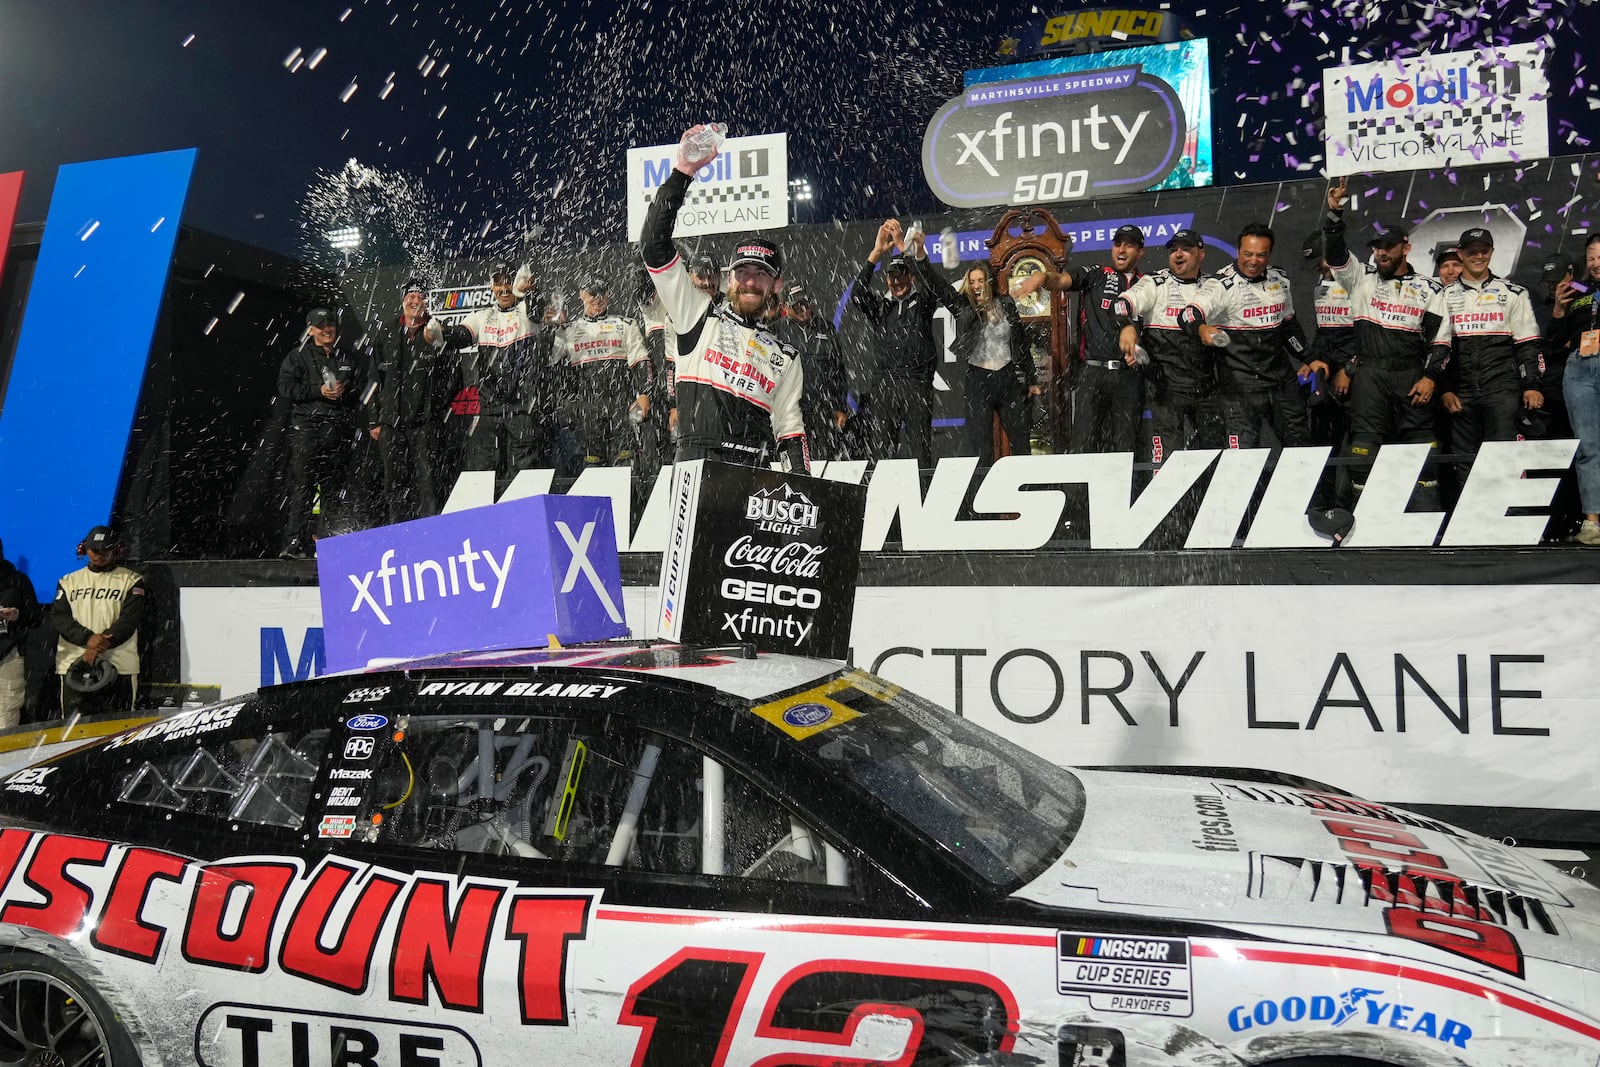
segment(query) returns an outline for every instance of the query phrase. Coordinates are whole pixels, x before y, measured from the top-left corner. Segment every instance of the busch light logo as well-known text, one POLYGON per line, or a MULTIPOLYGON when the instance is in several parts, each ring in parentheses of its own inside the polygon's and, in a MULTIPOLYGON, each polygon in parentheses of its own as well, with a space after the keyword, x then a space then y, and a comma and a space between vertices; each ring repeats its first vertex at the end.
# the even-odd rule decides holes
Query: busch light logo
POLYGON ((347 725, 351 730, 366 731, 374 731, 382 729, 388 725, 389 720, 385 716, 376 714, 361 714, 348 719, 347 725))
POLYGON ((759 530, 785 535, 792 535, 818 528, 819 508, 802 492, 785 483, 778 486, 758 491, 747 498, 746 518, 755 521, 759 530))
POLYGON ((1339 995, 1291 996, 1279 999, 1263 999, 1252 1005, 1236 1005, 1228 1013, 1229 1028, 1236 1033, 1275 1025, 1315 1023, 1342 1027, 1347 1023, 1392 1029, 1434 1038, 1442 1043, 1465 1049, 1473 1034, 1470 1026, 1457 1020, 1382 999, 1383 990, 1353 986, 1339 995))
POLYGON ((799 728, 806 728, 816 726, 826 721, 832 717, 832 710, 823 705, 814 703, 806 703, 797 705, 786 710, 783 714, 783 721, 789 725, 799 728))

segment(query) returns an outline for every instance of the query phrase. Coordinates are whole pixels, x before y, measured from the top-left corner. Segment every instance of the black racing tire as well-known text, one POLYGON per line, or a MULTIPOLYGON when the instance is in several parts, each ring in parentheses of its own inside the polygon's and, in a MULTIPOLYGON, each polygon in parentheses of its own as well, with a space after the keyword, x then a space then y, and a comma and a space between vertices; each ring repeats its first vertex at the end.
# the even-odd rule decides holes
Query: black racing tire
POLYGON ((64 965, 48 957, 26 951, 0 950, 0 1067, 19 1064, 54 1063, 81 1064, 85 1067, 139 1067, 140 1057, 128 1033, 113 1010, 93 986, 64 965))

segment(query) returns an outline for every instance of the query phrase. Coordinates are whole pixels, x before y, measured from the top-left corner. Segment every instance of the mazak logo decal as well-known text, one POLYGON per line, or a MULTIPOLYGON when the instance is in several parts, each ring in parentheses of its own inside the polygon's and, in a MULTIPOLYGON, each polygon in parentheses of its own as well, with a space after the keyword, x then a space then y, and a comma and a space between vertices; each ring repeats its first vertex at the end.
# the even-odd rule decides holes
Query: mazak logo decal
POLYGON ((1336 995, 1291 996, 1279 999, 1265 999, 1232 1007, 1228 1015, 1229 1028, 1236 1033, 1275 1026, 1317 1024, 1333 1027, 1352 1025, 1386 1028, 1433 1038, 1442 1043, 1465 1049, 1474 1032, 1467 1023, 1385 999, 1383 989, 1353 987, 1336 995))

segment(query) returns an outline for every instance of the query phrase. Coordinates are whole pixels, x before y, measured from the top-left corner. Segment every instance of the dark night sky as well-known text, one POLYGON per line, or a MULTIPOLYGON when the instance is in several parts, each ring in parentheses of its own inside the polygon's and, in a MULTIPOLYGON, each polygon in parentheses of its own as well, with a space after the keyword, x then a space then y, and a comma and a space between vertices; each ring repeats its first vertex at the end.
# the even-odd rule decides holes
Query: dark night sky
MULTIPOLYGON (((883 9, 864 0, 778 1, 740 7, 639 0, 553 4, 338 2, 128 4, 101 0, 16 0, 0 10, 0 170, 28 170, 20 219, 43 220, 55 167, 63 162, 192 146, 201 149, 185 220, 191 225, 290 253, 320 244, 306 239, 308 190, 351 158, 400 176, 432 201, 417 223, 437 232, 440 251, 489 251, 536 225, 567 240, 617 240, 622 230, 624 152, 627 146, 669 142, 692 121, 720 117, 738 133, 788 131, 791 174, 809 176, 820 190, 814 217, 863 218, 936 209, 919 168, 922 129, 936 107, 959 89, 964 68, 996 64, 995 41, 1035 15, 1033 4, 910 3, 883 9), (316 69, 287 70, 285 57, 329 50, 316 69)), ((1304 128, 1321 114, 1301 102, 1309 87, 1320 95, 1321 66, 1552 35, 1552 153, 1584 152, 1581 136, 1600 144, 1600 69, 1586 60, 1600 39, 1600 6, 1503 0, 1446 12, 1444 3, 1384 2, 1379 23, 1365 18, 1379 3, 1171 4, 1212 47, 1216 173, 1224 181, 1306 177, 1284 161, 1321 152, 1304 128)), ((1039 11, 1055 13, 1097 6, 1068 1, 1039 11)))

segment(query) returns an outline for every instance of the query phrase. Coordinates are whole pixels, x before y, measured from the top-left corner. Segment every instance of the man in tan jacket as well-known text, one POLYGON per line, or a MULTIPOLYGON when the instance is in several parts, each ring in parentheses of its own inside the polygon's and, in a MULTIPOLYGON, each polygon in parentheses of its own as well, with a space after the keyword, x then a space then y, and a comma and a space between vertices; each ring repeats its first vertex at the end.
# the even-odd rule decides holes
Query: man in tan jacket
POLYGON ((58 636, 57 673, 61 678, 62 716, 132 711, 139 665, 137 631, 147 609, 148 596, 143 577, 121 564, 123 548, 119 537, 107 526, 95 526, 79 546, 79 555, 88 555, 88 565, 61 578, 52 608, 52 620, 58 636))

